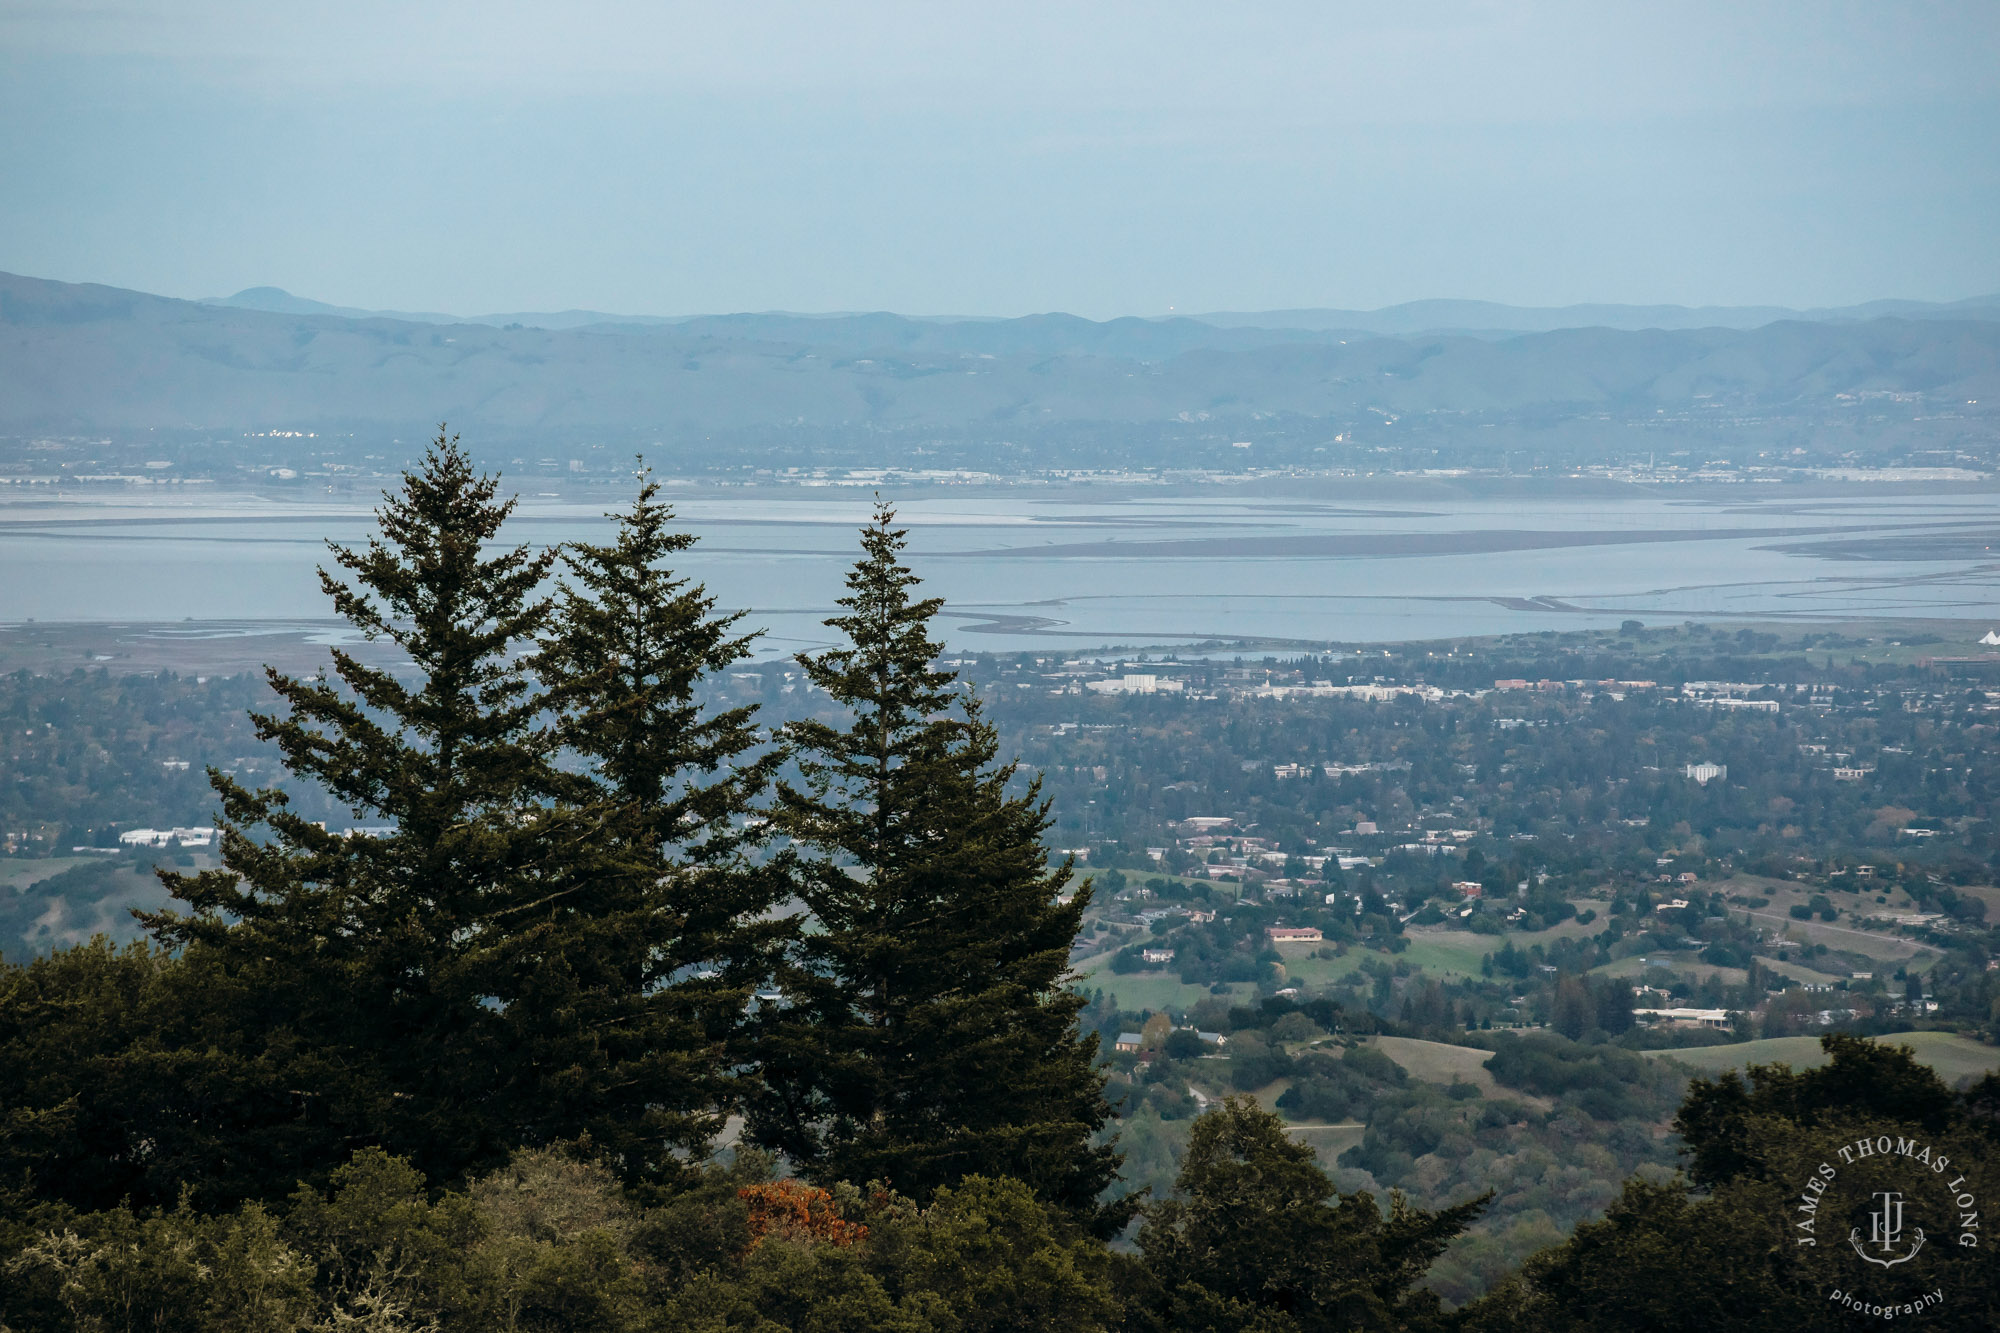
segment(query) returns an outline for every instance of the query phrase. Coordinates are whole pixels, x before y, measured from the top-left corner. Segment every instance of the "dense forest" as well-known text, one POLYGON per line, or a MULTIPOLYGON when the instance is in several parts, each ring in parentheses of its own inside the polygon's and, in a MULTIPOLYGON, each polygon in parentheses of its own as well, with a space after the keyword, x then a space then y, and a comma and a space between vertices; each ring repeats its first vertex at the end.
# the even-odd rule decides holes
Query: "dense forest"
MULTIPOLYGON (((9 811, 33 833, 76 790, 61 836, 95 846, 122 822, 184 820, 182 777, 205 766, 221 819, 219 864, 168 861, 134 943, 45 941, 0 965, 0 1320, 10 1329, 1170 1330, 1836 1328, 1854 1317, 1829 1286, 1899 1309, 1944 1291, 1933 1324, 1986 1328, 2000 1293, 1977 1213, 2000 1179, 2000 1075, 1952 1087, 1905 1049, 1832 1032, 1820 1067, 1693 1079, 1642 1054, 1630 986, 1591 972, 1629 938, 1694 935, 1752 969, 1767 948, 1712 890, 1657 910, 1659 860, 1616 844, 1560 856, 1533 793, 1557 771, 1686 733, 1639 710, 1594 727, 1560 719, 1579 756, 1516 753, 1511 728, 1338 704, 1292 741, 1317 767, 1339 743, 1371 784, 1266 778, 1275 737, 1211 736, 1159 703, 1163 728, 1206 738, 1178 759, 1149 731, 1055 779, 1140 784, 1154 770, 1256 834, 1257 871, 1226 836, 1160 829, 1159 844, 1085 832, 1085 867, 1060 852, 1050 790, 1010 760, 1017 711, 946 664, 889 510, 864 531, 829 651, 751 671, 744 628, 670 567, 690 542, 646 483, 607 544, 546 551, 499 542, 511 506, 444 436, 380 511, 380 538, 336 553, 325 591, 358 630, 401 647, 415 670, 395 675, 336 650, 328 673, 239 683, 77 675, 7 684, 7 746, 28 757, 9 811), (1794 1197, 1830 1155, 1880 1134, 1926 1152, 1956 1208, 1910 1191, 1935 1243, 1877 1276, 1835 1235, 1897 1152, 1807 1191, 1829 1199, 1825 1246, 1801 1244, 1794 1197), (1461 908, 1468 881, 1499 902, 1480 974, 1443 984, 1400 958, 1425 906, 1461 908), (1327 836, 1408 838, 1425 811, 1452 805, 1492 852, 1361 856, 1345 871, 1327 836), (1182 1012, 1123 1009, 1101 983, 1126 976, 1141 932, 1204 1000, 1182 1012), (1543 1231, 1525 1264, 1505 1246, 1439 1263, 1489 1213, 1533 1202, 1543 1231), (1479 1055, 1481 1080, 1417 1078, 1387 1051, 1439 1036, 1479 1055), (1260 931, 1311 920, 1325 985, 1286 984, 1306 959, 1256 947, 1260 931), (1602 934, 1527 940, 1581 914, 1570 893, 1611 867, 1602 934), (1332 1174, 1285 1118, 1361 1126, 1332 1174)), ((1654 783, 1590 817, 1671 840, 1689 866, 1756 851, 1722 833, 1733 807, 1654 783)), ((1755 784, 1808 789, 1767 710, 1741 710, 1708 740, 1755 784)), ((1895 885, 1947 909, 1940 939, 1980 924, 1934 863, 1913 861, 1895 885)), ((1797 836, 1801 847, 1853 825, 1861 806, 1830 785, 1797 836)), ((1985 788, 1916 774, 1939 818, 1962 818, 1985 788)), ((132 864, 113 857, 69 871, 83 895, 132 864)), ((1597 707, 1550 691, 1547 708, 1597 707)))

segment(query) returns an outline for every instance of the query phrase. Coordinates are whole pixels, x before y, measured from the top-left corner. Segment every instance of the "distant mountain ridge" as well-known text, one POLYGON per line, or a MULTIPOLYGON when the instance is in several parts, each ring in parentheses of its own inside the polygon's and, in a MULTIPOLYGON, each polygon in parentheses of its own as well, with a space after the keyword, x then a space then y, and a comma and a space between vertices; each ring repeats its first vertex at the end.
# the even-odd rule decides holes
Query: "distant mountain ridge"
POLYGON ((439 324, 488 324, 502 326, 513 324, 544 328, 570 328, 598 324, 665 324, 679 322, 671 317, 627 316, 581 310, 517 314, 497 314, 467 317, 435 312, 414 312, 343 307, 293 295, 280 287, 264 286, 245 289, 228 297, 204 298, 198 303, 217 307, 287 314, 319 314, 355 319, 383 318, 409 322, 439 324))
POLYGON ((0 431, 347 429, 399 434, 445 421, 496 435, 576 438, 636 430, 688 440, 822 437, 1047 438, 1052 431, 1151 429, 1176 423, 1249 431, 1259 422, 1324 422, 1325 438, 1408 419, 1484 450, 1527 439, 1588 439, 1598 420, 1769 419, 1758 431, 1847 430, 1854 402, 1912 395, 1960 418, 1952 438, 1987 438, 2000 392, 2000 320, 1944 317, 1780 321, 1757 328, 1622 331, 1598 326, 1485 338, 1456 335, 1386 336, 1304 329, 1221 328, 1192 319, 1089 321, 1066 315, 937 322, 892 315, 738 315, 557 329, 222 307, 109 287, 0 276, 0 431))
POLYGON ((1595 327, 1629 331, 1722 328, 1748 329, 1788 320, 1815 322, 1854 321, 1886 317, 2000 320, 2000 293, 1945 303, 1882 299, 1856 306, 1801 309, 1771 306, 1726 307, 1706 306, 1590 304, 1559 307, 1523 307, 1469 300, 1421 300, 1370 311, 1315 309, 1197 314, 1189 318, 1224 328, 1252 326, 1269 329, 1356 330, 1385 335, 1408 335, 1443 332, 1472 333, 1524 333, 1595 327))
MULTIPOLYGON (((1432 333, 1507 334, 1590 327, 1638 331, 1647 329, 1752 328, 1785 320, 1850 321, 1884 317, 2000 319, 2000 293, 1944 303, 1889 299, 1847 307, 1814 308, 1596 304, 1555 307, 1523 307, 1483 301, 1444 299, 1419 300, 1368 311, 1317 308, 1144 317, 1079 322, 1103 324, 1200 324, 1223 330, 1254 329, 1278 333, 1413 335, 1432 333)), ((881 312, 743 312, 719 315, 637 316, 576 309, 554 312, 522 312, 471 316, 342 307, 296 296, 278 287, 254 287, 225 298, 205 298, 201 304, 288 314, 324 314, 350 318, 387 318, 421 323, 468 324, 564 329, 602 325, 654 327, 672 325, 755 330, 757 336, 795 336, 800 326, 846 320, 894 320, 927 325, 1014 323, 1018 320, 992 317, 910 316, 881 312)), ((1020 317, 1031 320, 1079 320, 1076 316, 1055 313, 1020 317)))

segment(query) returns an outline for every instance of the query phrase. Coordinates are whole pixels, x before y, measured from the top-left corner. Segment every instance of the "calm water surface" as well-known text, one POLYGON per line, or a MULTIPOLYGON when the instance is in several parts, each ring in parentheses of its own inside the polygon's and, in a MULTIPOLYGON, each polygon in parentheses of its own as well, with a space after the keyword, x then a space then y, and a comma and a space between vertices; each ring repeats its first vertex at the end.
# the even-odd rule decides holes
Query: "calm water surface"
MULTIPOLYGON (((1037 487, 969 493, 935 491, 900 499, 900 520, 911 529, 910 561, 948 607, 944 634, 956 649, 1074 648, 1260 638, 1353 642, 1609 625, 1621 620, 1931 618, 2000 620, 2000 492, 1796 494, 1794 488, 1751 486, 1700 495, 1638 488, 1615 494, 1496 498, 1441 492, 1288 494, 1264 492, 1225 485, 1159 492, 1037 487)), ((156 496, 0 497, 0 622, 323 618, 330 614, 313 575, 329 541, 362 542, 372 529, 365 507, 187 491, 156 496)), ((844 490, 691 491, 674 500, 683 525, 700 538, 683 569, 768 633, 762 651, 774 654, 820 643, 870 499, 844 490)), ((604 539, 603 500, 524 499, 513 536, 532 543, 604 539)))

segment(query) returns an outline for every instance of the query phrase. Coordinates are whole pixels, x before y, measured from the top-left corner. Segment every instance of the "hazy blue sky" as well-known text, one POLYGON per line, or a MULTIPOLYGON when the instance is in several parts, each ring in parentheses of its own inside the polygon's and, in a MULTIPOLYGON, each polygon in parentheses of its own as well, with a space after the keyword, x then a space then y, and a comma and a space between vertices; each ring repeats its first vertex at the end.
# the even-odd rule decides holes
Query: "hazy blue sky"
POLYGON ((0 269, 199 297, 267 283, 340 304, 470 312, 585 307, 635 313, 863 309, 993 314, 1059 309, 1090 315, 1325 305, 1364 308, 1435 295, 1545 304, 1591 301, 1819 305, 1893 296, 1951 299, 2000 289, 2000 3, 1173 4, 494 3, 0 0, 0 269))

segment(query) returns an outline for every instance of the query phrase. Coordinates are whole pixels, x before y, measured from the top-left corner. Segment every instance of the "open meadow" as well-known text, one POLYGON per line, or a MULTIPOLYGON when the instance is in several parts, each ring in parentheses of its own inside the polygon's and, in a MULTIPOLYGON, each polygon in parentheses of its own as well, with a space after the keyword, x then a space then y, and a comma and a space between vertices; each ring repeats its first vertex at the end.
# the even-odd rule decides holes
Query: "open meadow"
MULTIPOLYGON (((1782 1063, 1797 1069, 1816 1068, 1829 1063, 1817 1037, 1795 1036, 1763 1039, 1711 1047, 1646 1052, 1650 1058, 1673 1061, 1704 1075, 1714 1075, 1726 1069, 1744 1069, 1752 1065, 1782 1063)), ((1950 1032, 1911 1032, 1875 1038, 1883 1044, 1910 1047, 1918 1061, 1932 1068, 1950 1085, 2000 1069, 2000 1049, 1950 1032)))

